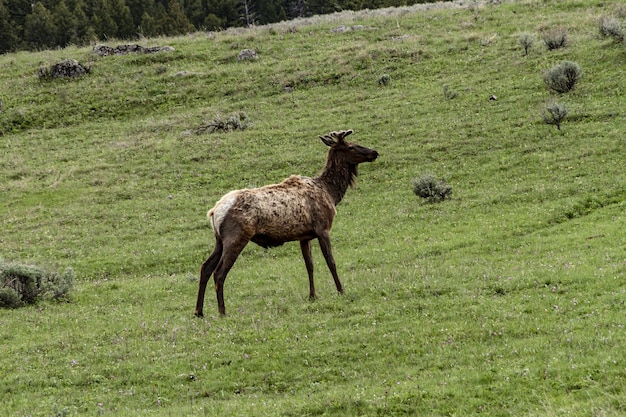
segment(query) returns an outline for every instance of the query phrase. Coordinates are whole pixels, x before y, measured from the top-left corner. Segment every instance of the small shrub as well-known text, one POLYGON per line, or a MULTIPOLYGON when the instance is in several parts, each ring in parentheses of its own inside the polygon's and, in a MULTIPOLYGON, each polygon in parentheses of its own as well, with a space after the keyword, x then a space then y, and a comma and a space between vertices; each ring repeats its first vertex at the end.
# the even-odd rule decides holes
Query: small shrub
POLYGON ((547 105, 545 111, 542 116, 544 123, 556 126, 558 130, 560 130, 562 121, 566 118, 568 114, 568 110, 565 106, 555 102, 547 105))
POLYGON ((391 80, 390 76, 387 74, 383 74, 378 80, 378 85, 382 86, 386 86, 390 84, 391 80))
POLYGON ((15 308, 25 304, 33 304, 44 298, 59 299, 67 297, 73 287, 75 276, 74 271, 68 268, 62 274, 55 271, 49 271, 38 267, 0 262, 0 307, 15 308))
POLYGON ((582 76, 582 71, 580 67, 577 63, 569 61, 563 61, 562 63, 547 71, 544 77, 544 82, 548 88, 559 93, 566 93, 573 89, 582 76))
POLYGON ((528 55, 535 41, 535 40, 534 36, 529 33, 523 33, 519 35, 518 40, 521 45, 524 49, 524 55, 528 55))
POLYGON ((457 97, 458 97, 458 92, 455 91, 451 89, 450 88, 447 84, 443 86, 443 93, 445 98, 449 100, 451 100, 457 97))
POLYGON ((70 268, 68 268, 61 273, 57 272, 50 272, 45 275, 40 287, 42 294, 46 297, 58 300, 67 298, 74 285, 75 277, 75 272, 70 268))
POLYGON ((10 309, 21 307, 22 303, 21 299, 17 292, 11 288, 7 287, 2 287, 4 288, 0 288, 0 308, 12 308, 10 309))
POLYGON ((427 174, 413 180, 413 190, 414 194, 430 202, 440 202, 451 196, 452 192, 452 188, 443 180, 439 179, 433 175, 427 174))
POLYGON ((214 120, 209 123, 208 125, 197 128, 197 132, 200 133, 207 131, 212 133, 220 131, 225 132, 231 132, 237 130, 244 130, 248 128, 250 124, 248 116, 243 111, 225 116, 220 115, 216 116, 214 120))
POLYGON ((616 42, 621 42, 625 40, 624 33, 620 22, 617 18, 613 17, 602 17, 599 21, 599 32, 602 37, 608 37, 613 38, 616 42))
POLYGON ((238 55, 237 60, 240 61, 254 61, 258 60, 258 56, 256 51, 255 50, 247 49, 243 49, 238 55))
POLYGON ((543 33, 543 40, 548 50, 553 50, 562 48, 566 46, 568 42, 568 37, 567 30, 563 28, 556 29, 548 30, 543 33))

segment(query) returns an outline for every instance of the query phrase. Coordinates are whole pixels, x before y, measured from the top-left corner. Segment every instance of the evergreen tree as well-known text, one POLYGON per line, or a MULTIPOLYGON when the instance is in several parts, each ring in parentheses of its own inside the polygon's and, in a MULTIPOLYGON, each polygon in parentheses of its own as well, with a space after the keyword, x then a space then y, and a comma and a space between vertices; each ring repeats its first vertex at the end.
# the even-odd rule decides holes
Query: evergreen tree
POLYGON ((258 23, 263 24, 273 23, 281 20, 280 17, 280 12, 282 4, 279 0, 257 0, 258 23))
POLYGON ((177 0, 170 1, 166 23, 164 28, 166 35, 176 35, 185 34, 194 31, 194 27, 186 16, 182 4, 177 0))
POLYGON ((137 37, 137 33, 129 7, 126 5, 125 0, 109 0, 111 14, 111 18, 116 22, 117 30, 115 36, 122 39, 132 39, 137 37))
POLYGON ((69 9, 72 11, 76 22, 75 31, 75 38, 71 41, 79 46, 90 42, 91 41, 97 40, 97 36, 86 13, 87 6, 84 0, 65 0, 69 9))
POLYGON ((313 15, 333 13, 338 10, 336 10, 337 3, 326 0, 306 0, 305 5, 306 9, 305 16, 309 16, 313 15))
POLYGON ((204 21, 203 26, 206 30, 215 31, 216 31, 223 28, 224 24, 222 20, 216 15, 212 13, 208 14, 204 21))
POLYGON ((92 9, 91 22, 97 36, 101 40, 116 36, 118 29, 116 22, 112 19, 111 8, 108 0, 94 0, 92 3, 92 9))
POLYGON ((288 20, 287 15, 285 11, 284 7, 281 6, 279 10, 278 18, 277 21, 279 22, 288 20))
POLYGON ((10 18, 9 20, 13 28, 14 33, 21 39, 24 39, 24 29, 25 25, 26 17, 32 13, 32 6, 30 0, 6 0, 5 4, 9 14, 10 18))
POLYGON ((240 0, 207 0, 207 13, 212 14, 219 18, 221 22, 220 28, 225 28, 235 26, 241 26, 240 14, 238 8, 238 4, 240 0))
POLYGON ((139 35, 143 37, 154 37, 158 35, 158 31, 154 17, 147 12, 144 12, 139 26, 139 35))
POLYGON ((290 12, 289 17, 296 18, 303 17, 307 16, 308 9, 307 8, 307 4, 306 0, 291 0, 289 4, 289 8, 290 12))
POLYGON ((54 47, 57 30, 52 13, 46 8, 42 2, 37 2, 33 8, 33 12, 27 16, 24 25, 24 38, 30 49, 42 49, 54 47))
POLYGON ((143 19, 144 13, 152 14, 154 7, 154 0, 126 0, 125 2, 129 9, 132 17, 134 26, 136 27, 140 27, 143 19))
POLYGON ((185 14, 196 29, 202 28, 204 23, 205 15, 204 9, 201 0, 183 0, 183 5, 185 14))
POLYGON ((76 17, 71 13, 64 0, 61 0, 56 6, 53 13, 53 20, 57 30, 57 33, 55 41, 55 46, 65 47, 76 40, 76 17))
POLYGON ((156 3, 153 14, 154 27, 155 29, 153 36, 158 36, 166 34, 165 29, 167 25, 168 17, 167 13, 164 7, 161 3, 156 3))
POLYGON ((0 0, 0 54, 1 54, 17 50, 19 47, 19 39, 14 26, 11 21, 11 17, 7 8, 5 5, 5 0, 0 0))

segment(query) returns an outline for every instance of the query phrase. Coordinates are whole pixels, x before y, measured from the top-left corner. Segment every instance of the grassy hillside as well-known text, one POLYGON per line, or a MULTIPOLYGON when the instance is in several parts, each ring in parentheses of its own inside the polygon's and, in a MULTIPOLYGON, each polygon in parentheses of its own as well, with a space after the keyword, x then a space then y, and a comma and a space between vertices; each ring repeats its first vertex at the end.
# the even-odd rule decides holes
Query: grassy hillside
POLYGON ((266 416, 367 415, 617 416, 626 413, 626 308, 626 146, 625 83, 626 46, 598 35, 598 19, 603 16, 626 17, 626 10, 620 1, 521 1, 436 8, 413 8, 342 14, 243 30, 144 41, 143 46, 172 45, 176 51, 153 54, 98 57, 87 48, 0 55, 0 259, 75 271, 78 279, 69 303, 42 302, 32 307, 0 311, 0 404, 5 415, 262 415, 266 416), (213 293, 207 293, 204 319, 193 318, 199 268, 214 243, 204 214, 228 190, 278 182, 290 174, 316 175, 324 164, 326 148, 316 136, 348 127, 356 131, 350 138, 381 153, 377 162, 361 166, 358 184, 339 206, 333 233, 334 251, 346 295, 338 296, 318 248, 314 247, 318 300, 310 303, 305 268, 296 243, 268 251, 251 244, 241 254, 225 285, 227 318, 219 319, 213 293), (573 91, 560 95, 547 90, 542 74, 565 59, 581 65, 583 77, 573 91), (412 193, 412 180, 428 172, 446 180, 453 188, 452 199, 436 204, 424 203, 412 193), (39 81, 37 71, 69 57, 91 67, 90 75, 74 80, 39 81), (217 118, 244 111, 252 125, 244 131, 210 133, 197 131, 217 118), (542 122, 542 110, 554 100, 570 110, 560 129, 542 122), (543 45, 542 34, 554 29, 567 30, 568 46, 550 51, 543 45), (537 38, 527 56, 517 39, 522 32, 537 38), (237 61, 242 49, 256 50, 258 61, 237 61), (388 85, 377 82, 388 74, 388 85))

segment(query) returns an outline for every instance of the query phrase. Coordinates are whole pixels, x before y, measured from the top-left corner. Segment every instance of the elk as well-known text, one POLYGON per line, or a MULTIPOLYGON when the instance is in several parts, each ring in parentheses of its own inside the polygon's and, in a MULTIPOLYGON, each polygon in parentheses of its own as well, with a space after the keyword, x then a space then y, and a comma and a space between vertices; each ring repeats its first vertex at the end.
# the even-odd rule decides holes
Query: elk
POLYGON ((251 241, 265 248, 276 247, 291 241, 299 241, 309 279, 310 299, 316 298, 313 274, 314 269, 311 248, 311 240, 318 239, 321 250, 339 293, 343 293, 343 288, 338 276, 331 249, 330 232, 336 212, 335 206, 342 200, 349 186, 354 186, 358 164, 365 162, 373 162, 378 156, 377 151, 344 140, 354 131, 346 130, 319 136, 323 143, 329 147, 326 164, 320 175, 314 178, 293 175, 280 183, 252 189, 234 190, 223 196, 207 214, 214 233, 216 242, 213 251, 201 267, 199 286, 195 315, 202 318, 205 291, 209 279, 213 274, 219 315, 225 315, 223 288, 226 277, 243 248, 251 241))

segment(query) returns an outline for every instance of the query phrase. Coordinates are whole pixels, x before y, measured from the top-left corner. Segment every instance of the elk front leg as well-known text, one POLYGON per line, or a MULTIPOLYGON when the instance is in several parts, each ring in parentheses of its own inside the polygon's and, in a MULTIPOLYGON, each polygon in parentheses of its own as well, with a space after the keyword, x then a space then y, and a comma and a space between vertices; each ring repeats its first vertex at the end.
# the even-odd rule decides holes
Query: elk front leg
POLYGON ((220 239, 217 239, 215 248, 210 256, 203 264, 201 268, 199 287, 195 312, 195 316, 199 317, 203 317, 203 306, 206 288, 208 281, 213 273, 222 255, 222 244, 220 239))
POLYGON ((302 253, 305 263, 309 279, 310 289, 309 299, 313 301, 316 297, 314 282, 314 268, 312 256, 311 245, 311 240, 300 240, 300 245, 302 253))

